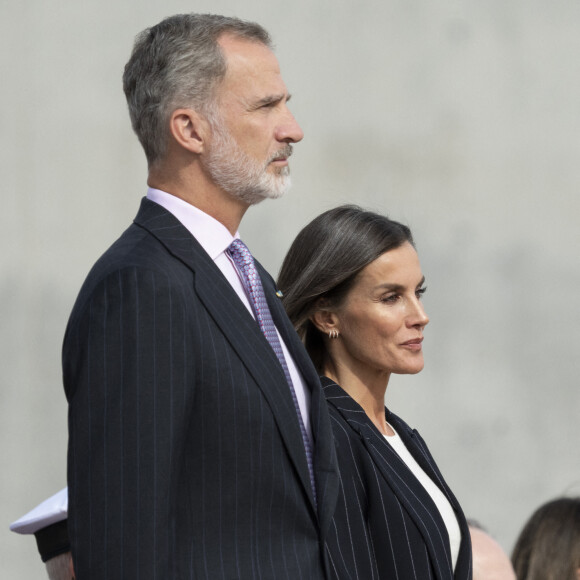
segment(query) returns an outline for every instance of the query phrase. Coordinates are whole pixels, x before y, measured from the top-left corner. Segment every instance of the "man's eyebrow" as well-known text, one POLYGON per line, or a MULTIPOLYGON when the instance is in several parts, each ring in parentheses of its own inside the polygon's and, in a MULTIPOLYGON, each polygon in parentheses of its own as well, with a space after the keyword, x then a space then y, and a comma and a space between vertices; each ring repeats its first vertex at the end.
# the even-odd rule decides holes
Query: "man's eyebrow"
POLYGON ((268 95, 262 98, 255 102, 255 107, 258 108, 262 106, 271 104, 279 102, 283 100, 287 102, 291 99, 291 94, 287 93, 282 93, 278 94, 268 95))

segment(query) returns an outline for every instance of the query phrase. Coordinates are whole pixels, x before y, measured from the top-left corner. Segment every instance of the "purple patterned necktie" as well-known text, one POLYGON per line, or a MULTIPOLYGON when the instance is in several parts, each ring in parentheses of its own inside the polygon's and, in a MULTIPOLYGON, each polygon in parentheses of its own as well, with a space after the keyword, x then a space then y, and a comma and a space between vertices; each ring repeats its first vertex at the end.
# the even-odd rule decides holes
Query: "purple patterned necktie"
POLYGON ((249 250, 241 240, 235 238, 227 250, 241 275, 244 287, 259 326, 275 353, 281 365, 287 380, 296 410, 305 448, 311 483, 314 496, 316 503, 316 496, 311 443, 304 424, 293 384, 270 311, 268 306, 261 281, 255 266, 253 258, 249 250))

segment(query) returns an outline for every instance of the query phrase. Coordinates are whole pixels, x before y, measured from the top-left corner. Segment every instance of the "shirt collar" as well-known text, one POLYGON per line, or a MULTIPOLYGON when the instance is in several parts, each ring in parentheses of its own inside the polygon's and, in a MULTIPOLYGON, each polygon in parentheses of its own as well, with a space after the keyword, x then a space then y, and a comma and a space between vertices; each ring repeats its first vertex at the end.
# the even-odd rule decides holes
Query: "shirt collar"
POLYGON ((239 238, 239 231, 233 237, 228 229, 220 222, 198 208, 172 194, 153 188, 148 188, 147 198, 163 207, 178 219, 183 226, 193 235, 213 261, 227 249, 234 239, 239 238))

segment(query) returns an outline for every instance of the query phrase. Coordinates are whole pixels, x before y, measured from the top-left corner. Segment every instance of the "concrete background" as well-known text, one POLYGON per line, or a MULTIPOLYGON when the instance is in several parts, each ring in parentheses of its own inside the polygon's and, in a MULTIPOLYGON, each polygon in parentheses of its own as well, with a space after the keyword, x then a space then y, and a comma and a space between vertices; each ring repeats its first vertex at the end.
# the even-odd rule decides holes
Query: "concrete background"
POLYGON ((219 12, 259 21, 273 34, 284 77, 293 95, 292 109, 307 135, 292 157, 294 188, 284 200, 265 203, 249 211, 240 231, 254 253, 275 275, 298 228, 322 211, 343 202, 356 202, 406 222, 413 228, 429 289, 424 301, 431 318, 425 343, 426 369, 418 376, 392 378, 386 403, 422 433, 468 515, 479 519, 509 551, 523 522, 538 504, 563 493, 580 494, 580 356, 579 262, 580 110, 580 4, 574 0, 493 0, 489 1, 361 0, 232 1, 26 0, 16 3, 0 0, 0 174, 2 181, 0 283, 0 438, 2 465, 0 480, 0 558, 3 578, 41 578, 45 575, 32 538, 9 533, 8 524, 65 485, 66 405, 61 383, 60 349, 67 318, 79 288, 92 263, 132 220, 145 189, 146 161, 131 130, 121 87, 121 74, 137 32, 178 11, 219 12))

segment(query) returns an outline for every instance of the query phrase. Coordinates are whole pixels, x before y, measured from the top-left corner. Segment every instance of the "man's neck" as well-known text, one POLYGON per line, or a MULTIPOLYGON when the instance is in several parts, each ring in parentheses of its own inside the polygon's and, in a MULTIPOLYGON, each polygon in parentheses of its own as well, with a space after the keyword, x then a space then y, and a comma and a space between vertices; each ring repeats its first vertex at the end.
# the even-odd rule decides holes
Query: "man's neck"
POLYGON ((181 173, 177 171, 170 176, 167 171, 151 171, 147 182, 149 187, 155 188, 175 196, 199 209, 224 225, 233 236, 237 232, 242 219, 249 206, 245 203, 234 198, 216 186, 203 175, 195 177, 181 173))

